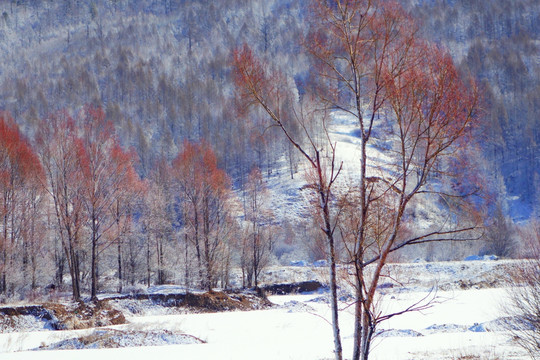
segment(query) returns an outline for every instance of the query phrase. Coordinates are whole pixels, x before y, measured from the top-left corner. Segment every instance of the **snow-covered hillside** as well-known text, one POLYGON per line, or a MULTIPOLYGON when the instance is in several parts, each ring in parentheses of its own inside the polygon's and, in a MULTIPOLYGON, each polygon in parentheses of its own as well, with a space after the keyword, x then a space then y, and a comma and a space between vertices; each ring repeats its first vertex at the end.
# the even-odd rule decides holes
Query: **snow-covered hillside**
MULTIPOLYGON (((274 214, 276 219, 293 224, 299 228, 303 228, 299 224, 312 224, 314 205, 309 203, 314 200, 313 194, 307 186, 306 174, 309 170, 309 164, 301 157, 297 172, 292 179, 288 174, 288 158, 284 156, 279 160, 280 170, 265 178, 269 192, 270 208, 274 214)), ((347 191, 359 185, 358 180, 360 169, 360 147, 361 143, 357 121, 351 115, 340 112, 334 112, 331 116, 331 122, 328 128, 329 136, 336 149, 336 167, 341 165, 342 169, 333 188, 336 193, 347 191)), ((448 221, 448 215, 437 202, 438 198, 424 195, 420 201, 411 202, 408 212, 414 218, 414 227, 419 230, 425 231, 431 227, 439 226, 448 221)), ((391 179, 394 160, 391 154, 389 140, 385 143, 377 138, 373 143, 368 144, 367 151, 367 176, 391 179)), ((463 258, 474 253, 477 249, 473 246, 472 252, 455 252, 454 257, 434 257, 439 260, 453 260, 463 258)), ((423 250, 416 252, 412 250, 407 256, 408 260, 426 257, 423 250)), ((295 257, 308 256, 300 251, 296 251, 295 257)), ((284 265, 289 263, 281 261, 284 265)))

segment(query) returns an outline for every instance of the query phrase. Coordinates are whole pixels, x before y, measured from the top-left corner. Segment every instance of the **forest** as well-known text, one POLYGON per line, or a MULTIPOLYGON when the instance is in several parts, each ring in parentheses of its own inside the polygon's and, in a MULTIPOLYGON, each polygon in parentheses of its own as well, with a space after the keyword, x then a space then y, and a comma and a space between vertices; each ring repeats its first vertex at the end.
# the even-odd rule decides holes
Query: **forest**
MULTIPOLYGON (((47 289, 63 289, 79 299, 87 293, 94 300, 101 291, 129 291, 154 284, 178 283, 196 289, 228 288, 231 269, 241 268, 243 287, 257 286, 260 271, 270 263, 288 264, 295 255, 314 261, 328 256, 315 216, 304 218, 274 216, 267 184, 273 177, 304 179, 305 160, 296 145, 324 144, 325 127, 304 128, 294 122, 295 113, 284 113, 278 124, 285 124, 294 142, 283 135, 279 126, 271 126, 265 112, 242 109, 237 77, 243 45, 254 51, 265 66, 283 77, 283 104, 307 101, 316 84, 310 71, 315 66, 300 42, 312 29, 307 2, 290 0, 252 1, 95 0, 29 1, 5 1, 0 6, 0 110, 0 189, 2 196, 0 250, 0 300, 35 297, 47 289)), ((473 77, 481 90, 481 120, 471 132, 480 151, 464 155, 459 170, 477 168, 481 181, 468 176, 467 183, 450 180, 446 185, 463 190, 483 182, 482 219, 478 220, 486 230, 481 241, 452 254, 426 245, 406 257, 458 258, 468 251, 488 253, 509 257, 521 255, 512 233, 516 223, 537 217, 540 194, 540 117, 540 65, 538 58, 540 4, 533 0, 482 2, 432 0, 402 2, 418 23, 420 35, 449 51, 460 75, 473 77)), ((343 227, 339 235, 338 256, 348 257, 347 239, 358 235, 343 227)), ((455 223, 474 215, 456 202, 451 205, 455 223)), ((387 147, 382 136, 376 142, 379 148, 387 147)), ((419 212, 413 211, 404 214, 412 220, 419 212)), ((442 176, 442 168, 429 176, 442 176)), ((441 161, 443 168, 456 165, 441 161)), ((339 212, 350 211, 342 203, 339 212)), ((387 132, 383 125, 374 132, 387 132)))

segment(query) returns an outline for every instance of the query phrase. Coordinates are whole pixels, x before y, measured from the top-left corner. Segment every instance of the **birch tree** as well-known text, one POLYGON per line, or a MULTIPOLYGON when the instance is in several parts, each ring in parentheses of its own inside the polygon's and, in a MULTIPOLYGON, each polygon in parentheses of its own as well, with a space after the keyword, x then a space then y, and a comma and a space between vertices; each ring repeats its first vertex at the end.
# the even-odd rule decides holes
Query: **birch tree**
POLYGON ((20 132, 13 118, 8 113, 0 113, 0 194, 1 198, 0 213, 1 217, 0 250, 0 294, 13 295, 16 287, 25 288, 28 272, 29 267, 31 271, 31 289, 36 288, 36 263, 41 244, 36 235, 36 227, 40 220, 40 214, 42 201, 40 181, 42 180, 43 170, 36 155, 28 142, 20 132), (16 277, 22 268, 22 278, 16 277))
POLYGON ((238 49, 234 53, 235 81, 241 106, 245 107, 242 111, 253 106, 261 107, 267 114, 273 124, 279 128, 290 143, 302 156, 307 162, 310 168, 312 181, 310 185, 316 195, 316 213, 320 216, 319 221, 320 226, 327 239, 330 269, 330 286, 335 358, 342 359, 342 349, 338 317, 337 279, 336 272, 336 240, 334 236, 338 220, 331 210, 331 200, 333 188, 342 168, 335 159, 335 145, 329 140, 326 124, 327 118, 326 113, 322 113, 309 109, 299 109, 295 111, 286 108, 292 104, 292 95, 284 77, 278 70, 268 72, 263 64, 254 54, 246 44, 242 49, 238 49), (313 120, 318 115, 326 136, 322 146, 316 139, 318 132, 313 130, 313 120), (290 127, 291 121, 296 127, 300 127, 307 141, 290 127), (325 159, 323 154, 327 151, 331 151, 329 159, 325 159))
POLYGON ((84 250, 83 243, 83 228, 86 221, 83 205, 83 176, 79 164, 80 154, 83 150, 83 145, 78 135, 74 120, 65 110, 53 115, 42 122, 41 130, 36 139, 38 146, 38 154, 45 171, 46 179, 44 186, 53 202, 55 218, 55 231, 60 239, 62 249, 63 249, 70 273, 72 292, 74 300, 81 300, 81 258, 84 250))
POLYGON ((353 267, 355 294, 355 314, 353 344, 353 359, 368 359, 372 341, 379 323, 407 311, 419 310, 430 304, 419 302, 393 314, 381 314, 376 307, 377 288, 390 254, 406 246, 428 242, 452 241, 475 238, 476 218, 468 222, 453 221, 452 208, 466 209, 467 196, 458 185, 443 189, 443 185, 450 183, 449 177, 464 175, 451 172, 452 161, 466 145, 466 136, 477 118, 478 96, 475 85, 461 79, 449 55, 441 49, 418 38, 416 25, 397 3, 363 0, 325 1, 313 0, 310 19, 311 28, 303 47, 313 61, 310 90, 316 111, 311 113, 322 129, 328 129, 327 114, 337 112, 348 115, 357 125, 359 137, 358 173, 346 189, 336 189, 340 166, 335 162, 336 144, 331 141, 327 130, 325 142, 316 142, 313 134, 306 136, 310 141, 301 143, 290 135, 283 119, 292 112, 307 134, 309 129, 305 109, 296 99, 284 96, 287 80, 276 68, 279 64, 264 64, 246 47, 235 52, 235 66, 238 95, 244 105, 261 108, 310 164, 312 184, 318 195, 322 229, 328 238, 335 353, 336 359, 342 359, 342 352, 337 308, 335 267, 336 263, 334 232, 344 214, 341 204, 332 200, 336 194, 352 191, 355 195, 354 201, 349 201, 355 219, 346 248, 346 262, 353 267), (407 232, 407 212, 414 200, 425 201, 439 199, 448 215, 448 220, 424 233, 407 232), (388 165, 369 157, 371 147, 382 138, 390 144, 387 154, 391 159, 388 165), (324 167, 321 155, 322 148, 330 154, 324 167))
POLYGON ((98 262, 100 253, 114 243, 119 240, 111 234, 123 229, 120 225, 128 215, 128 207, 120 203, 126 201, 126 191, 132 191, 136 193, 136 182, 138 177, 133 168, 134 159, 131 155, 123 151, 114 135, 114 130, 111 122, 108 122, 102 109, 86 106, 80 115, 81 126, 83 133, 83 149, 80 153, 80 170, 83 175, 83 203, 87 215, 90 234, 91 262, 91 300, 97 300, 98 280, 98 262))
POLYGON ((243 239, 241 261, 243 271, 246 273, 247 287, 258 286, 258 278, 263 268, 268 265, 271 248, 271 234, 268 230, 271 213, 268 208, 268 192, 263 180, 261 172, 256 166, 250 172, 246 186, 246 203, 245 219, 249 222, 249 227, 243 239))
POLYGON ((232 198, 230 179, 224 171, 218 168, 216 155, 206 142, 192 143, 186 141, 182 150, 173 161, 173 175, 179 195, 183 203, 184 219, 188 238, 195 247, 201 286, 210 292, 217 281, 217 273, 222 261, 228 261, 228 244, 232 239, 235 230, 234 221, 231 216, 232 198))

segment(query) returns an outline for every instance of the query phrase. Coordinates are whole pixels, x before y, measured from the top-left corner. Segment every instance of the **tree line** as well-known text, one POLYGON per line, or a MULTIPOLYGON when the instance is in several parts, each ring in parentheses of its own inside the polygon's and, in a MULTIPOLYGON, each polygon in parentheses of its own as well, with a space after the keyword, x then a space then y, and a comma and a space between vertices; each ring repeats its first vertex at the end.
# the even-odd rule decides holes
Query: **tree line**
POLYGON ((23 136, 12 117, 4 112, 0 118, 0 132, 2 211, 0 243, 0 293, 3 298, 30 296, 46 286, 63 289, 65 281, 69 281, 73 298, 79 301, 85 292, 95 301, 103 281, 113 281, 118 292, 144 282, 147 286, 175 281, 189 288, 211 289, 217 286, 229 287, 229 273, 233 266, 242 268, 244 286, 257 286, 257 276, 269 260, 271 241, 269 233, 270 221, 265 201, 265 189, 260 170, 253 168, 246 186, 244 201, 250 205, 244 208, 232 189, 230 177, 218 166, 217 157, 209 144, 203 141, 194 143, 186 141, 178 155, 170 162, 163 158, 143 180, 135 170, 138 159, 134 151, 121 146, 111 121, 107 119, 104 110, 87 105, 76 111, 61 111, 41 120, 40 130, 32 140, 23 136))
MULTIPOLYGON (((230 49, 244 41, 256 43, 270 56, 277 56, 294 65, 289 54, 302 25, 294 21, 299 12, 298 5, 291 7, 289 2, 276 1, 249 7, 245 2, 222 1, 208 5, 200 1, 178 2, 160 2, 139 0, 130 2, 112 1, 19 2, 0 6, 7 20, 0 24, 0 38, 5 39, 6 49, 1 54, 3 66, 0 76, 1 108, 10 112, 25 134, 31 135, 38 130, 39 119, 66 108, 75 108, 88 104, 102 108, 115 127, 122 145, 134 148, 140 157, 136 170, 145 177, 161 156, 170 161, 176 156, 185 139, 194 142, 204 139, 212 145, 220 164, 240 186, 246 179, 252 167, 257 166, 266 174, 273 172, 279 157, 288 149, 271 128, 262 135, 256 118, 249 122, 236 121, 230 76, 230 49), (40 61, 32 61, 39 52, 40 61)), ((293 155, 289 162, 295 167, 297 162, 293 155)))

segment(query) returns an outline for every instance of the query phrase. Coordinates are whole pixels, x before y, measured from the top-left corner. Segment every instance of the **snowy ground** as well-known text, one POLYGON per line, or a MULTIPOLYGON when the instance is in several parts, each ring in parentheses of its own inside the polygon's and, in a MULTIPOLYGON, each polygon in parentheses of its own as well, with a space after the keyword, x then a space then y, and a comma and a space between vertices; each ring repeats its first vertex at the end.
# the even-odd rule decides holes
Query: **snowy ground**
MULTIPOLYGON (((315 360, 332 358, 332 333, 329 323, 330 311, 326 292, 314 294, 271 296, 270 300, 279 306, 266 310, 195 314, 161 314, 150 307, 137 316, 127 317, 128 324, 101 328, 99 334, 112 333, 117 334, 116 342, 122 342, 123 348, 30 351, 34 349, 77 337, 93 338, 97 336, 95 330, 17 332, 0 334, 0 359, 101 359, 138 358, 219 359, 276 359, 315 360)), ((505 286, 504 275, 506 270, 516 263, 512 261, 466 261, 445 263, 425 263, 392 265, 390 270, 412 281, 381 288, 381 311, 399 310, 426 296, 436 283, 439 290, 435 293, 438 304, 423 312, 409 313, 386 322, 381 328, 385 330, 376 340, 371 358, 380 360, 421 359, 482 359, 526 359, 525 354, 513 344, 508 335, 500 326, 500 318, 504 316, 501 308, 508 290, 505 286)), ((297 280, 325 276, 319 268, 297 268, 269 269, 265 277, 269 282, 288 275, 297 280)), ((343 304, 340 318, 346 358, 350 356, 352 333, 352 309, 343 304)))

